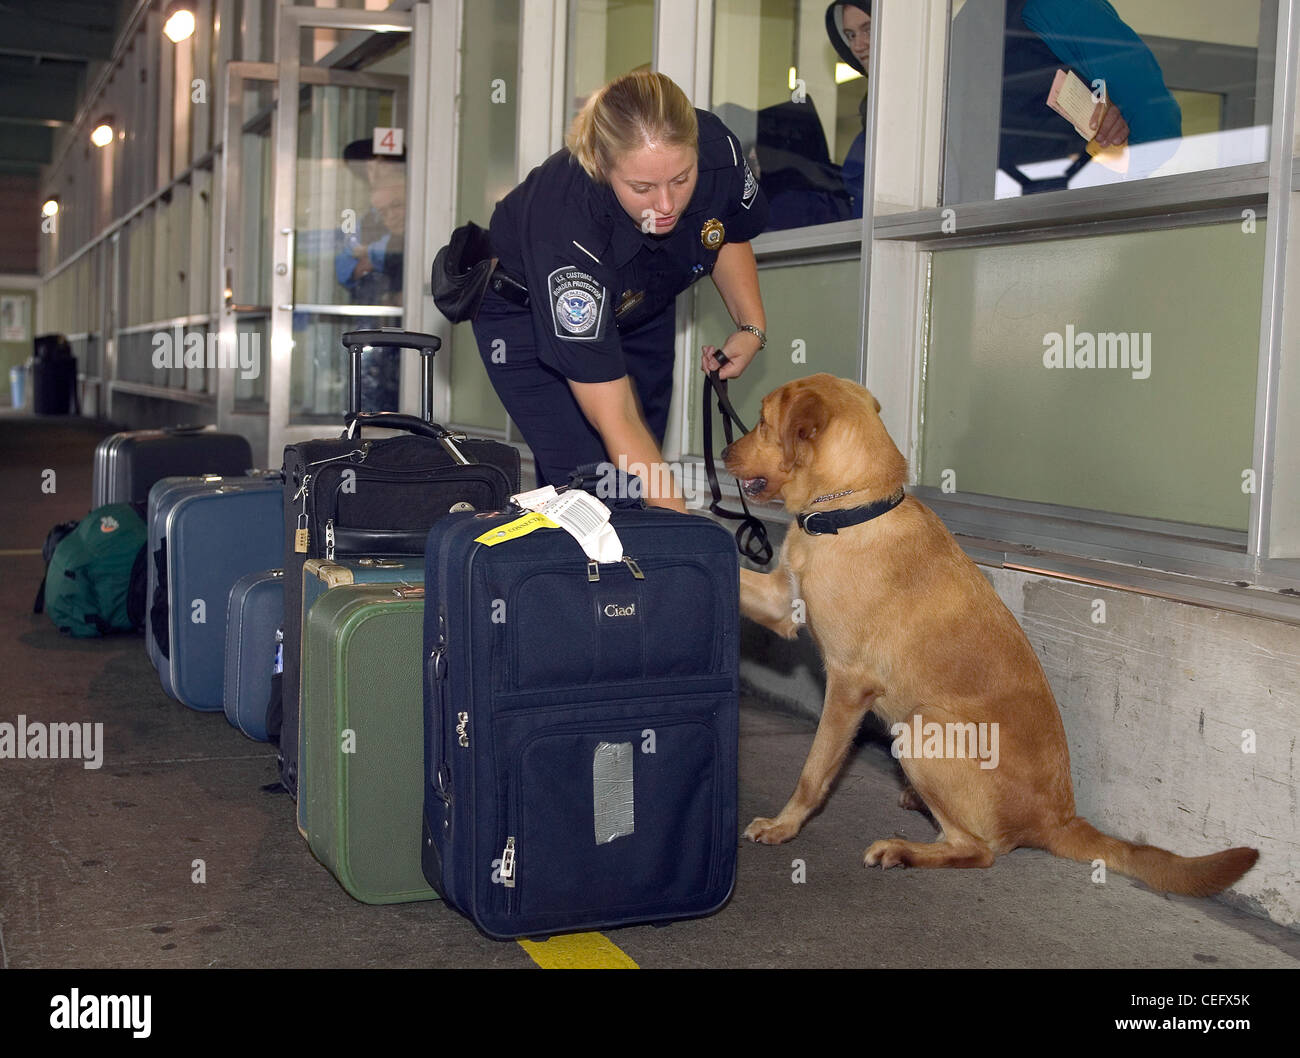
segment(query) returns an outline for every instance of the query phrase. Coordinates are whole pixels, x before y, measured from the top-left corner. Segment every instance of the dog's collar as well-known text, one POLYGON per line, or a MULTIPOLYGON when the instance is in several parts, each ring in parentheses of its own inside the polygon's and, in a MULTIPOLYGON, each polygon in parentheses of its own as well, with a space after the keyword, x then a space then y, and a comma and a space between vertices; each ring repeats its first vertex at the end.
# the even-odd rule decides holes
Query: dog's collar
MULTIPOLYGON (((797 525, 808 535, 836 535, 840 529, 859 524, 881 516, 901 504, 905 496, 905 491, 901 486, 891 496, 862 506, 824 511, 803 512, 796 516, 797 525)), ((852 490, 830 496, 820 497, 815 502, 850 494, 852 490)))

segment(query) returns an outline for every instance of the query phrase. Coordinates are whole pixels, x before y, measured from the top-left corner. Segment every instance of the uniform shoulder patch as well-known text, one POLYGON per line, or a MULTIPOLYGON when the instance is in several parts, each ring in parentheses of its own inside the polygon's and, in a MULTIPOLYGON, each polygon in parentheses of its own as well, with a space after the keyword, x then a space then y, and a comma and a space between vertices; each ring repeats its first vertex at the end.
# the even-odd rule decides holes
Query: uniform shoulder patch
POLYGON ((746 209, 751 208, 759 190, 759 185, 750 168, 747 161, 743 161, 744 173, 744 181, 741 204, 746 209))
POLYGON ((555 334, 560 339, 598 341, 605 335, 607 291, 591 274, 571 266, 562 266, 548 275, 548 290, 555 334))

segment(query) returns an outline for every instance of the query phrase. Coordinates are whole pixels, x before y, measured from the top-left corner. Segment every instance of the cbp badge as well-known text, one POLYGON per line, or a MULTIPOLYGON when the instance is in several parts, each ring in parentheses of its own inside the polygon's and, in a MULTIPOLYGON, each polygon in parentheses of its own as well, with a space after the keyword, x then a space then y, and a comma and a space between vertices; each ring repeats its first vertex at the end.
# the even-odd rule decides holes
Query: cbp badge
POLYGON ((550 273, 548 283, 555 333, 558 338, 577 340, 599 340, 604 333, 606 292, 604 287, 588 273, 567 266, 550 273))
POLYGON ((720 249, 724 242, 725 230, 723 225, 718 219, 710 219, 703 226, 700 237, 703 245, 706 249, 713 251, 720 249))

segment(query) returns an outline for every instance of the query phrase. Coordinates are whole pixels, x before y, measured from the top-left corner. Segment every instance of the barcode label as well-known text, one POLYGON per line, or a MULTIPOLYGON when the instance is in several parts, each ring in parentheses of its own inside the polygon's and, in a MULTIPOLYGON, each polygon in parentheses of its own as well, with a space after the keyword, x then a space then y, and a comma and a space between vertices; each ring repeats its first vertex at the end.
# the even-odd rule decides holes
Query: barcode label
POLYGON ((557 522, 580 540, 599 532, 609 518, 609 512, 607 507, 589 494, 581 492, 568 492, 543 508, 546 516, 557 522))

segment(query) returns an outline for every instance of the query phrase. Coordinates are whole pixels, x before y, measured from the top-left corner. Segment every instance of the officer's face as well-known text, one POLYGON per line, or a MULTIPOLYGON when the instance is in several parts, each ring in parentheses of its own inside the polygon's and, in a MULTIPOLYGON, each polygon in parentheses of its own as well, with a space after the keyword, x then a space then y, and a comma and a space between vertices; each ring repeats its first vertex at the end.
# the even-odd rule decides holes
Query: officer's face
POLYGON ((698 156, 695 149, 688 147, 648 145, 622 155, 606 176, 621 205, 642 231, 653 234, 667 234, 673 230, 690 201, 698 179, 698 156))

